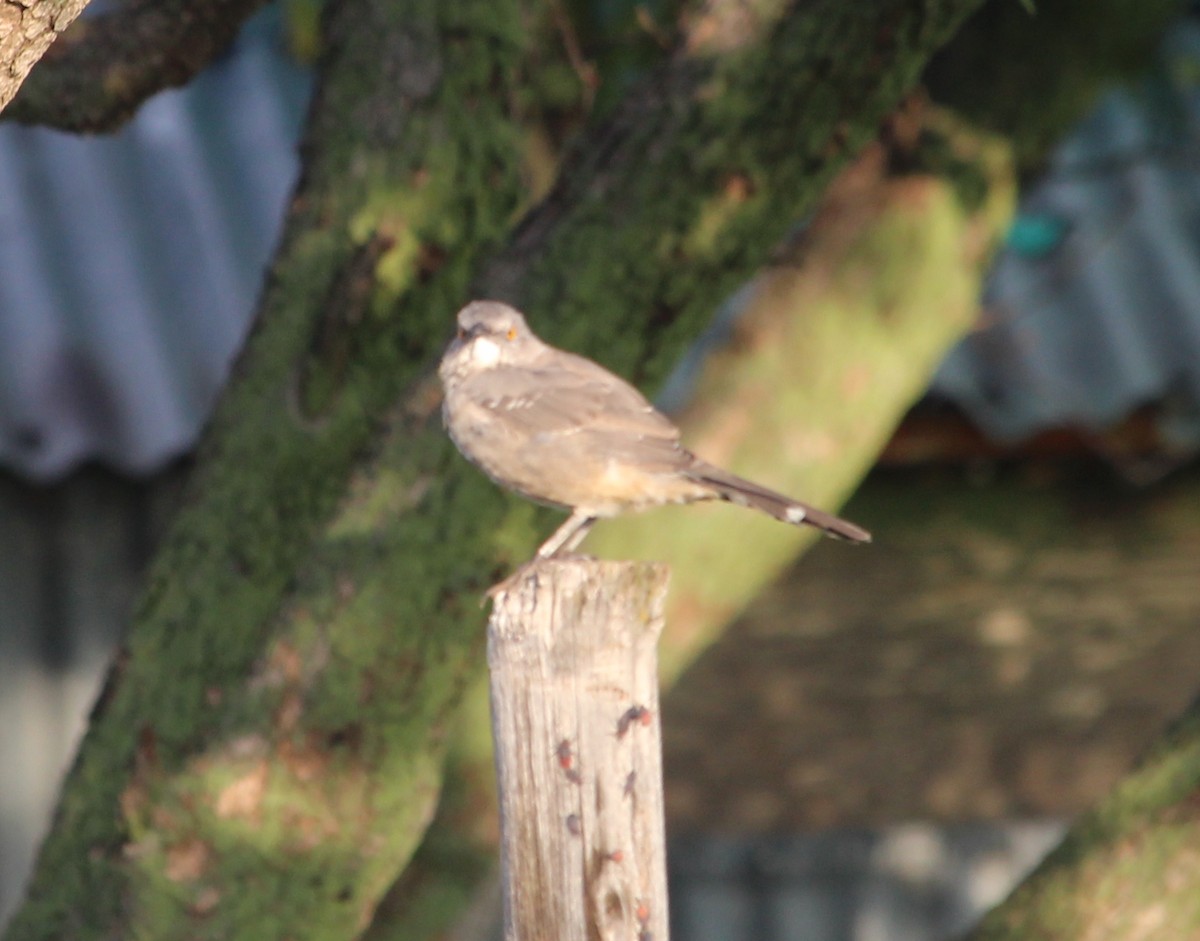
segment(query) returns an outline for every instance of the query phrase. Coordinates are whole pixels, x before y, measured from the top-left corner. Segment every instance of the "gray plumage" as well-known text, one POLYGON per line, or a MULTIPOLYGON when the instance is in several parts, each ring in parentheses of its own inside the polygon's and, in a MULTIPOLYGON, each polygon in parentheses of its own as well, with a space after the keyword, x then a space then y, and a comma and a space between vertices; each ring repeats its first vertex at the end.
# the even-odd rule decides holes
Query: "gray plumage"
POLYGON ((760 510, 785 523, 811 525, 830 535, 854 542, 870 542, 870 533, 856 525, 744 479, 703 461, 680 445, 678 429, 627 382, 592 361, 545 344, 529 328, 518 310, 496 301, 474 301, 458 312, 458 333, 443 357, 439 371, 445 393, 442 418, 458 449, 495 482, 534 501, 570 510, 571 516, 539 549, 536 556, 544 558, 575 549, 596 519, 665 504, 721 499, 760 510))

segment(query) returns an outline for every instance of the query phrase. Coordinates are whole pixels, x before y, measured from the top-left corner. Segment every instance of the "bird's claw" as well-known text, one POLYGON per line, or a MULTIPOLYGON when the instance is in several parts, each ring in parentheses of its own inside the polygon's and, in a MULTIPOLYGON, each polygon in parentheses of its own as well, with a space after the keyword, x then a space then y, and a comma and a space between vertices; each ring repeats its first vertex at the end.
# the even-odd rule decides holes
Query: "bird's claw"
POLYGON ((521 565, 505 578, 488 589, 479 603, 483 608, 490 599, 495 604, 500 596, 508 593, 535 564, 537 559, 521 565))
POLYGON ((572 551, 562 551, 551 555, 538 556, 520 566, 504 579, 487 589, 479 604, 483 608, 490 599, 494 604, 500 596, 512 590, 523 577, 529 574, 543 562, 554 561, 595 562, 597 557, 588 554, 572 551))

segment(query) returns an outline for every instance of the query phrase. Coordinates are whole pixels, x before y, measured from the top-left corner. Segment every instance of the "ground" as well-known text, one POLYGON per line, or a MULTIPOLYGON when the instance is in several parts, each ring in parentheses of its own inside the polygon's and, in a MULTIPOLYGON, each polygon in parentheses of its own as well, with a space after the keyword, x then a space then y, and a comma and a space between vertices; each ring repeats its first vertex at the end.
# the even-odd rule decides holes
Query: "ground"
POLYGON ((1010 469, 876 472, 846 512, 876 531, 876 544, 861 549, 823 540, 682 677, 663 705, 668 814, 673 831, 775 832, 925 819, 951 821, 1072 816, 1102 797, 1200 688, 1200 476, 1192 471, 1149 490, 1133 490, 1102 465, 1031 465, 1010 469))

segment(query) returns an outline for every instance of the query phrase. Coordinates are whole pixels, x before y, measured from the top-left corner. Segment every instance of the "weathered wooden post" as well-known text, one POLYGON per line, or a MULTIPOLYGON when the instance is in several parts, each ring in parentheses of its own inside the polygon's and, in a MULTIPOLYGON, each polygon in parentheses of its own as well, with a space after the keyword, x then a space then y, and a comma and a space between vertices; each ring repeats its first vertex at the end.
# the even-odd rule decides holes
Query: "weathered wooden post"
POLYGON ((495 600, 487 637, 491 697, 501 815, 505 941, 667 941, 667 895, 656 646, 662 629, 668 569, 660 564, 571 559, 544 561, 525 569, 495 600))

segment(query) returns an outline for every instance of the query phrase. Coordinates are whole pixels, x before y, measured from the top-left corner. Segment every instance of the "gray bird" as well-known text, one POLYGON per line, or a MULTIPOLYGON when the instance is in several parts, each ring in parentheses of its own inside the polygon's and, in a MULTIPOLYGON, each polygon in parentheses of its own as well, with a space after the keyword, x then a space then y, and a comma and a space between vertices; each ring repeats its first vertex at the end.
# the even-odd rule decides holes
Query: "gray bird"
POLYGON ((666 504, 721 499, 759 510, 783 522, 813 526, 832 536, 857 543, 869 542, 872 536, 859 526, 746 480, 705 462, 680 445, 680 431, 629 383, 590 360, 545 344, 530 330, 520 312, 501 302, 481 300, 469 303, 457 314, 458 332, 442 358, 439 373, 444 388, 443 419, 452 440, 463 455, 499 485, 540 503, 569 510, 571 515, 536 552, 538 560, 574 550, 597 519, 666 504))

